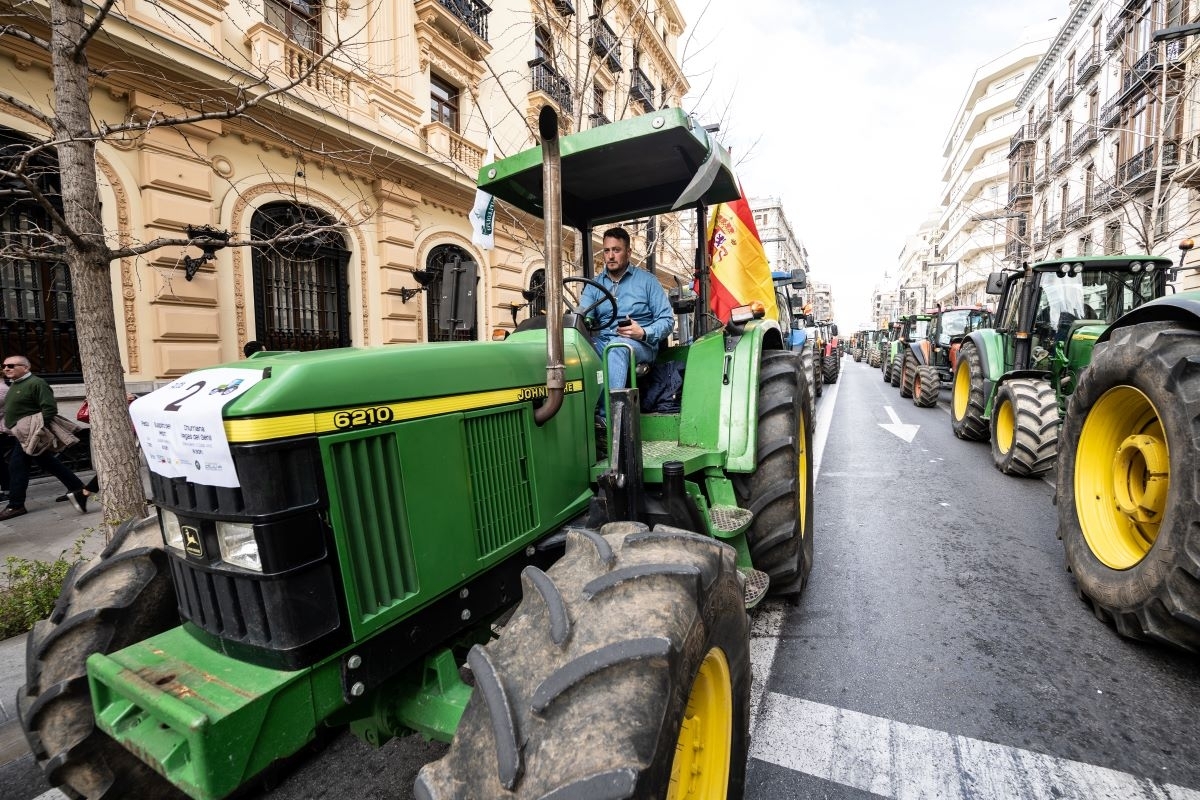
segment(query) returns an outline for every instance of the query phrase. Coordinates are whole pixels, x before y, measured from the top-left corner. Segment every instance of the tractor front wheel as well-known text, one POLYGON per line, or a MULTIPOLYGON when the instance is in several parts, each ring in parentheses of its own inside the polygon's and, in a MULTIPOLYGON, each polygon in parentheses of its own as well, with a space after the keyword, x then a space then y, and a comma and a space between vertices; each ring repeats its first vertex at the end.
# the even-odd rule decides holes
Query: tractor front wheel
POLYGON ((570 530, 565 556, 546 572, 528 566, 522 577, 523 599, 497 641, 472 648, 467 660, 476 685, 447 755, 421 769, 414 788, 417 800, 494 800, 564 798, 659 798, 707 800, 742 797, 748 742, 750 683, 748 625, 734 549, 714 539, 660 525, 651 531, 637 523, 612 523, 597 531, 570 530))
POLYGON ((770 575, 770 592, 774 595, 798 595, 803 588, 813 562, 813 504, 812 453, 810 442, 812 409, 805 401, 806 393, 799 382, 801 374, 787 352, 764 351, 760 368, 757 431, 757 463, 753 473, 733 476, 740 505, 755 514, 746 538, 754 567, 770 575))
POLYGON ((1003 473, 1020 477, 1034 477, 1042 475, 1052 467, 1057 453, 1057 441, 1059 417, 1056 397, 1049 381, 1033 379, 1014 379, 1003 383, 998 391, 991 420, 991 440, 994 465, 1003 473))
POLYGON ((99 556, 84 564, 76 565, 69 574, 50 618, 36 623, 26 642, 26 684, 18 694, 18 714, 31 750, 50 783, 74 798, 147 798, 151 800, 182 799, 186 796, 96 726, 84 663, 91 653, 111 653, 178 624, 175 596, 157 518, 126 522, 99 556))
POLYGON ((912 393, 913 403, 919 407, 935 407, 939 398, 941 387, 940 375, 935 367, 927 365, 921 365, 916 371, 912 393))
POLYGON ((893 387, 900 387, 903 376, 904 360, 902 352, 898 352, 893 359, 890 371, 890 382, 893 387))
POLYGON ((840 356, 835 349, 832 354, 825 356, 823 360, 823 379, 825 383, 832 384, 837 382, 840 370, 840 356))
POLYGON ((1154 640, 1200 654, 1200 508, 1196 466, 1200 461, 1194 421, 1200 417, 1200 373, 1193 362, 1200 349, 1200 331, 1181 328, 1175 323, 1154 321, 1115 330, 1110 341, 1096 345, 1092 361, 1071 398, 1063 426, 1057 489, 1059 532, 1079 594, 1099 618, 1112 624, 1121 635, 1154 640))
POLYGON ((901 375, 900 396, 903 398, 911 398, 913 395, 916 373, 918 366, 916 359, 907 352, 902 355, 901 366, 901 375))
POLYGON ((953 433, 960 439, 982 441, 988 439, 988 423, 984 416, 986 404, 983 369, 981 356, 973 343, 967 342, 962 345, 956 362, 952 387, 951 416, 953 433))

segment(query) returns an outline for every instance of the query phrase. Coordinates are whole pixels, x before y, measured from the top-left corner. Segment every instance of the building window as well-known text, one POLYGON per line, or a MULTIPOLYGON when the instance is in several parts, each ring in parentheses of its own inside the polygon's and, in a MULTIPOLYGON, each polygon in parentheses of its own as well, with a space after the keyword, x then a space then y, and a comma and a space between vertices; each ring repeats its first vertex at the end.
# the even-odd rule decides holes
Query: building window
POLYGON ((541 60, 549 66, 553 67, 554 57, 552 38, 548 30, 542 24, 535 27, 534 47, 535 45, 535 58, 541 60))
MULTIPOLYGON (((8 180, 0 213, 0 248, 6 255, 0 262, 0 345, 6 354, 23 354, 29 358, 35 372, 52 383, 79 381, 82 377, 73 302, 73 291, 68 267, 65 261, 47 261, 22 258, 22 251, 44 251, 53 245, 43 232, 51 230, 52 223, 46 211, 26 195, 22 180, 8 180)), ((36 158, 22 170, 57 207, 60 194, 58 165, 52 154, 36 158)), ((0 129, 0 170, 10 171, 33 143, 10 130, 0 129)))
POLYGON ((529 316, 532 318, 546 313, 546 302, 545 287, 546 277, 544 269, 539 269, 531 273, 527 290, 523 295, 528 300, 529 316))
POLYGON ((348 346, 352 343, 349 330, 348 277, 349 254, 342 234, 333 229, 335 220, 314 208, 287 203, 269 204, 256 211, 250 224, 254 239, 265 240, 312 231, 303 240, 278 245, 254 247, 253 269, 256 328, 255 338, 264 343, 267 350, 290 350, 307 351, 348 346))
POLYGON ((445 125, 455 132, 459 132, 459 102, 460 94, 459 89, 431 72, 430 80, 431 86, 431 120, 445 125))
POLYGON ((1107 224, 1105 228, 1104 253, 1107 255, 1119 254, 1123 251, 1122 242, 1121 222, 1114 221, 1107 224))
POLYGON ((314 0, 266 0, 265 11, 265 22, 285 34, 287 38, 304 48, 313 52, 320 52, 320 4, 314 0))

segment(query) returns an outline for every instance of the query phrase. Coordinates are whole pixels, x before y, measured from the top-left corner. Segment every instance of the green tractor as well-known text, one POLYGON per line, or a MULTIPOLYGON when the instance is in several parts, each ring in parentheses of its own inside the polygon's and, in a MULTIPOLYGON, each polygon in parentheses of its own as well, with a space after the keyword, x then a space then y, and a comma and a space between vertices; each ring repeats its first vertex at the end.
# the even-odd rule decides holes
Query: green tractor
POLYGON ((905 379, 909 371, 909 363, 913 361, 912 348, 922 342, 927 338, 931 316, 927 313, 917 313, 902 316, 893 341, 891 342, 889 379, 892 386, 900 387, 901 397, 907 398, 912 396, 913 382, 905 379))
POLYGON ((876 368, 882 367, 883 359, 882 352, 886 344, 889 333, 888 328, 881 328, 868 333, 868 339, 866 351, 866 358, 869 367, 876 368))
POLYGON ((938 310, 930 315, 929 327, 925 338, 909 344, 902 383, 909 388, 908 393, 917 407, 935 407, 943 385, 949 385, 952 377, 958 351, 966 334, 972 331, 989 327, 991 323, 991 314, 980 307, 954 307, 938 310))
MULTIPOLYGON (((1126 637, 1153 640, 1200 654, 1200 487, 1196 486, 1200 451, 1196 430, 1200 401, 1200 291, 1183 292, 1144 303, 1139 302, 1163 279, 1160 260, 1142 260, 1144 281, 1129 281, 1112 287, 1126 300, 1136 303, 1108 326, 1087 323, 1072 331, 1084 334, 1092 359, 1087 369, 1070 376, 1075 388, 1066 404, 1060 439, 1056 497, 1059 535, 1079 594, 1098 616, 1126 637)), ((1190 239, 1181 243, 1181 258, 1193 246, 1190 239)))
MULTIPOLYGON (((589 278, 560 278, 562 225, 581 233, 588 266, 594 226, 690 208, 703 231, 704 206, 739 196, 728 153, 681 110, 667 109, 559 139, 557 114, 544 108, 538 122, 543 146, 482 167, 480 187, 546 222, 547 313, 522 322, 506 340, 273 353, 191 374, 135 402, 132 412, 150 465, 156 517, 124 525, 99 558, 70 574, 51 618, 38 624, 28 638, 27 683, 19 695, 19 716, 33 752, 51 782, 76 797, 221 799, 253 784, 340 725, 374 745, 412 732, 452 743, 445 757, 422 768, 414 789, 417 798, 741 798, 747 752, 750 682, 747 607, 768 592, 794 599, 804 587, 814 557, 808 380, 777 323, 743 309, 724 325, 698 313, 690 345, 662 348, 657 361, 684 367, 679 412, 641 413, 636 375, 625 390, 607 389, 606 368, 590 342, 593 320, 617 313, 611 296, 587 309, 562 298, 589 278), (607 405, 608 432, 597 435, 597 403, 607 405)), ((444 282, 453 319, 473 316, 474 264, 457 263, 444 282)), ((707 307, 708 267, 697 244, 698 305, 707 307)))
POLYGON ((973 331, 966 336, 958 353, 952 389, 951 423, 958 438, 981 441, 990 438, 993 460, 999 471, 1016 476, 1043 476, 1053 465, 1057 454, 1060 416, 1083 371, 1088 366, 1097 339, 1111 322, 1165 293, 1166 275, 1172 266, 1170 258, 1139 255, 1123 255, 1056 259, 1025 266, 1023 270, 993 273, 988 280, 988 293, 1000 295, 994 329, 973 331))

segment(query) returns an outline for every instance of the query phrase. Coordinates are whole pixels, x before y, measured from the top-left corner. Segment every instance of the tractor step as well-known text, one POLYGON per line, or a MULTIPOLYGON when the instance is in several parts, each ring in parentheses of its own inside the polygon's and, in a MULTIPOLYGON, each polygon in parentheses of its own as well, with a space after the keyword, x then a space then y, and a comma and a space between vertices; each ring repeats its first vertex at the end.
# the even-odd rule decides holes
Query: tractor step
POLYGON ((746 532, 754 518, 753 512, 736 506, 714 505, 708 511, 712 527, 715 534, 723 538, 728 538, 746 532))
POLYGON ((754 608, 763 600, 767 593, 770 583, 770 578, 767 573, 751 568, 738 568, 744 582, 744 594, 745 606, 747 610, 754 608))

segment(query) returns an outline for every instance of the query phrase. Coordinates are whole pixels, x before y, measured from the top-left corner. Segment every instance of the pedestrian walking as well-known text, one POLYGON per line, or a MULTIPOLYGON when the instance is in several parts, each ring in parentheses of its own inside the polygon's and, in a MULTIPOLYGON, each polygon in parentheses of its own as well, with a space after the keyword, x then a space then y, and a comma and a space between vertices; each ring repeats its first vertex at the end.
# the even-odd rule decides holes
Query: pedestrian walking
POLYGON ((12 448, 9 461, 10 482, 8 506, 0 512, 0 522, 26 514, 25 502, 28 485, 30 461, 34 461, 45 471, 59 479, 66 488, 73 505, 82 512, 86 507, 86 498, 83 493, 84 485, 80 478, 59 461, 51 449, 43 449, 32 455, 26 452, 21 432, 29 430, 53 429, 52 423, 58 415, 57 402, 49 385, 42 379, 32 374, 30 362, 25 356, 13 355, 5 358, 2 363, 4 377, 11 382, 4 403, 4 423, 17 439, 19 445, 12 448))

